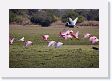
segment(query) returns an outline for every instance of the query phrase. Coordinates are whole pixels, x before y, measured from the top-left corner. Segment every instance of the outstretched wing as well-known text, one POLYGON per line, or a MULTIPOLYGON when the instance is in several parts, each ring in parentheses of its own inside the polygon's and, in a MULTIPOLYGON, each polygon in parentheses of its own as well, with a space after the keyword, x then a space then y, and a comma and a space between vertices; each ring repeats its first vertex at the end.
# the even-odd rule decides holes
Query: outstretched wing
POLYGON ((78 18, 78 17, 73 21, 74 23, 74 25, 76 25, 78 18))
POLYGON ((23 37, 18 41, 24 41, 24 37, 23 37))
POLYGON ((77 31, 75 35, 75 36, 77 39, 79 35, 79 31, 77 31))
POLYGON ((69 22, 72 22, 72 20, 69 16, 69 22))

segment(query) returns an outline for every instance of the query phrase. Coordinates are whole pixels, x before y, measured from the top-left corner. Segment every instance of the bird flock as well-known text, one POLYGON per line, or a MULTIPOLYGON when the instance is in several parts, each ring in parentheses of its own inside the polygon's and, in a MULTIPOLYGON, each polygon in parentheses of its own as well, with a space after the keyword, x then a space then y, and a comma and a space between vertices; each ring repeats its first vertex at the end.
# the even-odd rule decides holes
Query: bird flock
MULTIPOLYGON (((79 37, 79 31, 76 32, 76 33, 72 30, 66 30, 68 31, 63 31, 59 33, 59 37, 63 38, 64 40, 71 39, 71 40, 76 39, 80 40, 79 37)), ((54 40, 50 41, 49 42, 49 38, 50 36, 46 34, 42 36, 42 38, 43 40, 48 42, 48 47, 54 46, 55 48, 59 48, 65 43, 63 43, 59 41, 52 41, 54 40)), ((91 33, 87 33, 83 35, 85 36, 82 38, 87 39, 93 44, 97 43, 99 40, 96 36, 89 34, 91 33)), ((23 43, 24 47, 28 47, 34 44, 33 43, 33 42, 29 40, 25 40, 25 39, 23 36, 22 38, 17 41, 19 41, 24 43, 24 45, 23 43)), ((9 37, 9 44, 12 45, 13 45, 15 38, 14 38, 10 36, 9 37)))
MULTIPOLYGON (((59 37, 64 39, 65 40, 69 39, 73 40, 74 38, 80 40, 79 37, 79 31, 75 32, 72 30, 68 30, 70 29, 66 30, 64 29, 63 31, 59 32, 59 37)), ((59 41, 53 41, 55 40, 49 41, 49 37, 51 37, 47 34, 43 34, 45 35, 42 35, 42 38, 43 40, 48 42, 48 46, 46 47, 53 47, 58 48, 63 47, 61 46, 65 44, 59 41)), ((89 34, 91 33, 87 33, 83 35, 85 36, 82 38, 87 39, 93 44, 94 44, 100 41, 99 40, 96 36, 89 34)), ((16 41, 23 42, 24 47, 28 47, 34 44, 33 43, 33 42, 29 40, 25 40, 25 37, 23 37, 20 39, 16 41)), ((70 26, 75 27, 76 25, 77 19, 78 21, 78 17, 74 20, 73 21, 70 17, 69 20, 70 21, 66 23, 66 26, 70 26)), ((12 45, 13 45, 13 44, 15 40, 15 38, 11 36, 9 36, 9 44, 12 45)))
POLYGON ((97 43, 99 40, 96 36, 89 34, 91 33, 86 33, 84 36, 84 38, 90 39, 88 40, 93 44, 97 43))

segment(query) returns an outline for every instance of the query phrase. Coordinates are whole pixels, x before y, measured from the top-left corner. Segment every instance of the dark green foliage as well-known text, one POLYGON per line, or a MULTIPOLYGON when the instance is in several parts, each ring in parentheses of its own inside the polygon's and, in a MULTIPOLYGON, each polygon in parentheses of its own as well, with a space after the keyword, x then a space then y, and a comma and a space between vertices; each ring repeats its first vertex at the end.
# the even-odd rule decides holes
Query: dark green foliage
POLYGON ((35 24, 39 24, 43 26, 48 26, 52 23, 56 21, 55 17, 52 13, 44 11, 37 11, 39 12, 31 17, 31 22, 35 24))
POLYGON ((9 23, 11 24, 15 23, 16 24, 32 24, 30 23, 35 24, 39 24, 43 26, 48 26, 52 24, 54 22, 58 20, 60 20, 65 23, 66 22, 68 21, 68 17, 70 17, 74 20, 77 16, 78 18, 79 16, 78 23, 80 23, 86 20, 91 21, 89 20, 95 21, 99 21, 99 10, 97 9, 75 9, 77 10, 71 9, 10 9, 9 12, 9 23))
POLYGON ((86 21, 86 18, 82 16, 78 16, 78 20, 77 23, 80 23, 84 21, 85 19, 86 21))
POLYGON ((99 21, 99 10, 90 10, 90 11, 87 17, 88 20, 94 20, 99 21))
POLYGON ((97 9, 77 9, 73 11, 77 12, 79 15, 80 15, 84 17, 89 21, 91 20, 98 21, 99 21, 99 10, 97 9))
POLYGON ((16 15, 13 10, 10 10, 9 13, 9 23, 17 21, 16 20, 16 15))
POLYGON ((72 10, 69 10, 71 11, 64 13, 66 14, 62 16, 62 22, 67 22, 69 17, 73 19, 74 20, 77 16, 78 18, 78 13, 77 13, 72 10))

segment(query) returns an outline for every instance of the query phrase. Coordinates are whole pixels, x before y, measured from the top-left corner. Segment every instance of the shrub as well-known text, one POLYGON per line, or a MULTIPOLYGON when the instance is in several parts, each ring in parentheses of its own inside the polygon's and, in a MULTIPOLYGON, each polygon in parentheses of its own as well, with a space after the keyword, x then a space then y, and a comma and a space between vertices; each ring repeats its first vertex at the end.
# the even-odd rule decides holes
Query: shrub
POLYGON ((78 21, 76 22, 80 23, 84 21, 85 19, 86 21, 86 18, 82 16, 78 16, 78 21))
POLYGON ((31 17, 31 21, 32 23, 37 24, 44 26, 50 26, 51 24, 52 23, 56 21, 57 21, 57 17, 50 13, 47 13, 43 11, 39 11, 41 12, 38 12, 38 14, 36 14, 31 17))
POLYGON ((61 19, 63 23, 64 21, 64 23, 67 22, 69 17, 73 19, 74 20, 77 16, 78 18, 78 13, 77 13, 73 11, 70 11, 68 12, 64 15, 63 15, 61 19))

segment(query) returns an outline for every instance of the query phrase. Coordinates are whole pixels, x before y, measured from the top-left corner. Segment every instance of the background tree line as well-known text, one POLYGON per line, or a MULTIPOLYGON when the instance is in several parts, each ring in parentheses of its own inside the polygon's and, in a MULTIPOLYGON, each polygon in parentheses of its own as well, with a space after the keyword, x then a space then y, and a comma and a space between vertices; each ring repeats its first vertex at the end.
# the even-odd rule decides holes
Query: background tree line
POLYGON ((10 9, 9 12, 9 23, 12 24, 18 24, 22 25, 31 24, 38 24, 44 26, 48 26, 54 22, 58 21, 59 20, 63 22, 64 23, 68 21, 68 17, 72 17, 70 18, 75 19, 77 17, 79 18, 77 23, 81 23, 85 21, 99 21, 99 10, 97 9, 10 9))

